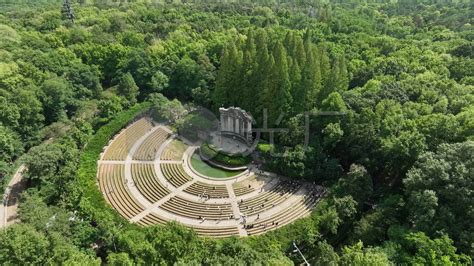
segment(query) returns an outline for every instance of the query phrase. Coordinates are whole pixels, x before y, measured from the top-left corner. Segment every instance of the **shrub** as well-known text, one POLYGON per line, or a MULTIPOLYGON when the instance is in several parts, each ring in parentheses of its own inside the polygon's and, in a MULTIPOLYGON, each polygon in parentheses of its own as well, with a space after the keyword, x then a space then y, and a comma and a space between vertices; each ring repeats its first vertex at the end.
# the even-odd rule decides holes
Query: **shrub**
POLYGON ((251 157, 247 156, 243 156, 239 154, 235 155, 227 154, 220 151, 218 151, 208 143, 207 142, 202 144, 200 148, 203 155, 203 156, 223 165, 228 166, 234 167, 241 166, 248 164, 251 162, 251 157))

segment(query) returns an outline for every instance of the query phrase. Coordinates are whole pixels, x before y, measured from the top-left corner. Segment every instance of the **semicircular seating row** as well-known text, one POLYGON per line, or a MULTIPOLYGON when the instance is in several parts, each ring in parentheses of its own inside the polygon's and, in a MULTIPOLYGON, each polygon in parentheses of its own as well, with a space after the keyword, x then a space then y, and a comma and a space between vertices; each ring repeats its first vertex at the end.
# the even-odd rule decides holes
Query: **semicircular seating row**
MULTIPOLYGON (((135 186, 145 199, 151 203, 155 203, 167 197, 171 192, 167 185, 177 188, 191 182, 183 192, 194 196, 225 199, 230 197, 226 185, 213 185, 198 181, 194 181, 185 171, 181 163, 169 162, 160 164, 160 168, 168 183, 163 184, 158 177, 152 162, 131 163, 131 184, 127 184, 125 177, 125 164, 107 163, 107 160, 126 160, 128 154, 134 143, 144 136, 148 134, 132 156, 133 160, 151 161, 155 159, 155 154, 171 134, 160 128, 155 129, 150 133, 153 128, 152 123, 146 119, 140 119, 124 130, 115 138, 103 154, 98 170, 98 176, 99 186, 107 202, 124 217, 129 220, 143 212, 145 208, 132 194, 128 188, 129 185, 135 186)), ((288 197, 300 189, 301 184, 293 181, 281 181, 266 191, 257 194, 254 188, 247 185, 244 181, 233 183, 232 188, 237 198, 244 198, 247 194, 254 193, 243 201, 237 201, 240 212, 248 216, 263 214, 267 211, 285 202, 288 197)), ((173 214, 169 217, 182 217, 186 219, 219 221, 233 219, 233 211, 230 202, 217 204, 190 199, 181 195, 177 195, 165 200, 159 207, 162 211, 173 214)), ((276 212, 267 218, 263 218, 245 225, 244 229, 250 235, 260 234, 289 223, 308 214, 322 195, 323 191, 319 190, 305 197, 288 207, 276 212)), ((192 224, 185 224, 193 229, 202 236, 225 237, 239 234, 239 229, 235 220, 236 226, 205 226, 192 224)), ((136 222, 141 225, 164 224, 172 220, 181 220, 163 217, 153 212, 151 212, 136 222)), ((166 149, 163 154, 165 161, 169 156, 166 149)), ((247 179, 256 178, 251 176, 247 179)))

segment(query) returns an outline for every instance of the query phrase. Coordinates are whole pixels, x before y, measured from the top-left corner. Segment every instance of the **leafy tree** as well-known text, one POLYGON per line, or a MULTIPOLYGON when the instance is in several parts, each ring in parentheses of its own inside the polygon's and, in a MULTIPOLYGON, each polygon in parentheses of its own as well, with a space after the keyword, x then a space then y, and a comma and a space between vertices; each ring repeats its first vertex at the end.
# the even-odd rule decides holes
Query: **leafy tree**
POLYGON ((26 180, 39 189, 43 197, 49 202, 54 202, 60 199, 62 194, 67 192, 68 182, 74 179, 77 165, 78 151, 76 145, 71 140, 67 140, 62 143, 47 143, 32 148, 25 159, 25 164, 29 171, 25 175, 26 180))
POLYGON ((176 123, 186 112, 185 108, 182 106, 181 102, 176 99, 171 101, 169 100, 161 94, 151 94, 150 99, 154 104, 153 110, 154 112, 154 116, 159 120, 165 119, 167 121, 172 123, 176 123))
POLYGON ((107 256, 107 260, 108 264, 116 266, 131 266, 133 265, 133 261, 130 259, 128 254, 123 252, 121 253, 112 253, 107 256))
POLYGON ((46 118, 46 122, 50 123, 61 120, 67 118, 67 105, 71 103, 72 91, 70 86, 65 79, 61 78, 54 78, 45 81, 41 87, 42 93, 42 100, 44 108, 44 113, 46 118))
POLYGON ((203 62, 207 61, 201 58, 200 64, 191 58, 187 56, 178 61, 172 74, 169 83, 169 87, 167 91, 168 95, 172 97, 178 97, 185 100, 191 100, 191 95, 192 89, 202 86, 206 83, 207 79, 213 79, 212 75, 206 72, 210 72, 214 69, 207 69, 207 67, 210 67, 203 62))
POLYGON ((409 250, 414 248, 416 251, 413 257, 411 258, 409 263, 420 264, 435 264, 441 262, 444 264, 462 264, 469 263, 470 259, 466 256, 460 256, 454 252, 456 252, 456 248, 452 246, 452 240, 445 235, 437 239, 431 240, 426 236, 422 233, 410 233, 405 238, 409 243, 403 246, 409 250))
POLYGON ((0 124, 0 161, 10 162, 17 157, 23 152, 23 146, 21 142, 20 138, 16 132, 0 124))
POLYGON ((101 74, 97 66, 91 67, 84 64, 75 64, 69 69, 67 74, 67 78, 70 82, 74 88, 74 96, 80 99, 85 99, 99 96, 102 90, 102 86, 100 82, 100 76, 101 74))
POLYGON ((128 72, 126 74, 122 75, 118 83, 118 90, 119 94, 126 98, 128 101, 129 105, 134 105, 137 101, 137 97, 139 93, 139 89, 135 82, 135 81, 132 75, 128 72))
POLYGON ((469 108, 461 112, 456 115, 456 119, 458 122, 459 126, 458 130, 459 132, 458 134, 464 138, 468 140, 474 140, 474 108, 469 108))
POLYGON ((114 95, 107 99, 105 99, 100 101, 99 105, 101 109, 100 110, 100 116, 104 118, 110 118, 114 116, 116 114, 123 110, 123 105, 125 100, 121 97, 114 95))
POLYGON ((169 78, 165 74, 160 71, 157 71, 152 77, 150 82, 151 92, 161 92, 168 87, 169 83, 169 78))
POLYGON ((347 109, 347 108, 344 101, 341 96, 338 92, 334 92, 330 94, 329 93, 328 97, 323 100, 321 106, 321 110, 324 111, 328 111, 339 112, 344 113, 347 109))
POLYGON ((385 159, 389 164, 388 170, 396 177, 408 170, 417 157, 426 147, 424 135, 413 128, 414 124, 404 118, 404 115, 400 107, 400 105, 392 100, 382 100, 376 107, 376 114, 379 118, 381 139, 381 151, 385 159))
POLYGON ((434 239, 430 239, 424 232, 411 232, 399 227, 395 227, 390 230, 390 236, 392 241, 386 243, 385 250, 392 254, 392 260, 400 264, 427 264, 436 265, 440 264, 445 265, 469 265, 472 259, 465 255, 460 255, 456 253, 456 249, 453 245, 453 241, 446 235, 442 235, 438 238, 434 239))
POLYGON ((375 206, 371 206, 374 208, 370 212, 366 213, 354 226, 352 239, 357 240, 359 239, 368 245, 377 245, 388 239, 388 231, 390 227, 397 224, 405 219, 407 215, 406 204, 401 195, 391 195, 375 206))
POLYGON ((23 264, 44 264, 48 258, 49 241, 43 233, 37 231, 31 226, 24 224, 11 225, 8 229, 0 231, 0 262, 3 264, 14 264, 18 265, 23 264))
POLYGON ((327 150, 331 150, 335 148, 338 143, 342 140, 344 133, 339 123, 328 123, 322 131, 323 135, 323 147, 327 150))
POLYGON ((352 246, 344 247, 342 254, 340 258, 340 264, 343 265, 390 265, 390 262, 386 254, 380 250, 369 248, 364 249, 363 244, 364 243, 360 242, 360 241, 352 246))
POLYGON ((20 118, 20 111, 17 105, 9 103, 8 104, 8 100, 6 97, 0 96, 0 121, 3 125, 14 128, 18 128, 19 124, 18 122, 20 118))
MULTIPOLYGON (((39 129, 43 126, 43 122, 45 119, 43 115, 43 107, 41 103, 38 99, 34 94, 35 88, 28 88, 30 89, 20 91, 14 95, 12 100, 17 106, 20 117, 17 122, 18 126, 13 128, 19 132, 23 139, 30 140, 34 140, 37 136, 39 129)), ((64 111, 58 111, 61 113, 64 111)))
POLYGON ((414 166, 409 171, 404 181, 408 198, 408 207, 410 211, 410 220, 414 227, 427 233, 434 236, 438 232, 446 232, 464 250, 468 250, 472 245, 472 241, 473 237, 470 223, 474 218, 472 213, 466 210, 470 208, 474 203, 469 195, 473 189, 472 184, 472 177, 469 173, 474 167, 473 162, 474 144, 471 140, 466 142, 453 144, 443 144, 439 146, 436 152, 426 152, 421 155, 414 166))
POLYGON ((365 168, 360 165, 352 164, 348 173, 339 179, 339 187, 340 193, 351 195, 360 205, 364 203, 371 195, 373 191, 372 179, 365 168))
POLYGON ((95 256, 92 252, 88 254, 82 251, 72 244, 68 242, 58 234, 51 234, 50 238, 50 242, 52 247, 51 256, 48 260, 48 263, 54 264, 54 263, 58 264, 73 265, 81 264, 94 265, 101 265, 101 260, 95 256))
POLYGON ((316 244, 315 250, 313 252, 314 256, 315 257, 311 259, 310 263, 320 265, 337 265, 339 258, 338 254, 334 251, 333 247, 325 241, 321 241, 316 244))
POLYGON ((337 233, 338 228, 342 221, 341 220, 338 214, 336 209, 333 207, 329 207, 331 208, 323 208, 323 210, 319 219, 319 223, 321 228, 324 232, 329 232, 333 234, 333 235, 337 233))
POLYGON ((313 152, 311 148, 305 148, 302 144, 298 144, 293 148, 282 151, 278 150, 274 150, 274 153, 279 156, 273 157, 274 162, 277 167, 278 171, 288 176, 299 178, 312 176, 313 172, 311 168, 312 167, 308 167, 313 160, 312 154, 313 152))
POLYGON ((50 218, 54 216, 54 211, 52 208, 48 208, 47 204, 45 203, 40 195, 36 193, 24 193, 23 197, 22 202, 19 209, 19 213, 22 219, 22 221, 32 226, 37 230, 44 229, 50 218))
POLYGON ((346 222, 354 217, 354 216, 357 212, 357 202, 351 197, 353 196, 345 196, 341 198, 334 198, 334 205, 339 216, 341 220, 346 222))
POLYGON ((177 223, 171 223, 170 226, 164 227, 152 227, 148 235, 150 242, 155 250, 159 250, 161 259, 167 262, 172 262, 185 261, 199 254, 199 249, 201 248, 199 239, 195 232, 177 223), (161 237, 156 238, 157 234, 161 237), (186 245, 182 244, 186 243, 186 245))

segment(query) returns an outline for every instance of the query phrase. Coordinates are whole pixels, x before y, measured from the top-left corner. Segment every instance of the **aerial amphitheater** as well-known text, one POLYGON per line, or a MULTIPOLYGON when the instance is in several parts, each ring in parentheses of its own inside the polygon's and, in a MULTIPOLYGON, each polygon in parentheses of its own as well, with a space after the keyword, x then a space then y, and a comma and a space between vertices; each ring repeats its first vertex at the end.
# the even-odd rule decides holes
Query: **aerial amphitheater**
MULTIPOLYGON (((268 172, 259 169, 258 163, 252 161, 248 164, 235 170, 216 163, 212 163, 199 152, 200 147, 165 124, 155 122, 150 116, 144 116, 137 119, 119 132, 104 148, 98 163, 97 181, 104 198, 117 212, 131 223, 147 226, 175 221, 194 229, 199 235, 211 237, 249 236, 261 234, 281 227, 310 214, 312 209, 324 195, 326 190, 321 186, 294 180, 268 172)), ((233 121, 232 129, 228 127, 227 119, 223 123, 225 114, 221 109, 221 123, 217 138, 222 145, 221 150, 229 149, 239 153, 251 138, 250 125, 248 129, 241 126, 243 122, 239 121, 240 127, 233 121)), ((235 107, 236 112, 246 112, 235 107)))

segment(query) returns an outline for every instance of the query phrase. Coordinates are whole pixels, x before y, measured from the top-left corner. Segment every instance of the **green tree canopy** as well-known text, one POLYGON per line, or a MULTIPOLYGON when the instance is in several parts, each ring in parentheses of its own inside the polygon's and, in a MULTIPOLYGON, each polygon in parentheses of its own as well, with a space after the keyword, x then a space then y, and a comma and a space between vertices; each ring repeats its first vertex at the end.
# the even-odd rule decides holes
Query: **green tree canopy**
POLYGON ((440 232, 445 232, 457 242, 466 250, 469 250, 473 243, 472 226, 471 222, 474 218, 473 213, 469 211, 474 205, 473 198, 469 196, 474 189, 473 184, 474 158, 474 144, 471 140, 466 142, 453 144, 443 144, 439 146, 436 152, 426 152, 420 156, 413 168, 410 169, 404 181, 410 212, 410 220, 414 227, 431 235, 436 235, 440 232))

